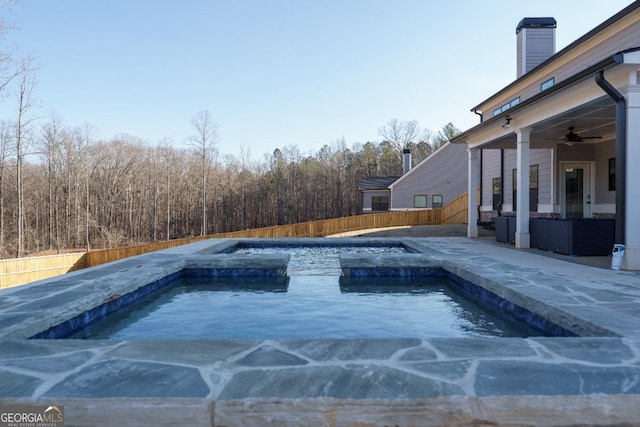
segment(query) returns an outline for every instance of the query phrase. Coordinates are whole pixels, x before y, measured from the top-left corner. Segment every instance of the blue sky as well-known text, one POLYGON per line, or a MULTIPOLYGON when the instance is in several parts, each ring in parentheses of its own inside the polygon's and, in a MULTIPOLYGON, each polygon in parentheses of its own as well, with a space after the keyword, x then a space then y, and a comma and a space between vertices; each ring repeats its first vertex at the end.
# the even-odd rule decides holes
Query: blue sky
MULTIPOLYGON (((553 16, 557 21, 557 51, 631 3, 627 0, 499 0, 392 0, 224 0, 21 0, 10 8, 0 6, 0 17, 14 27, 5 34, 4 46, 12 45, 18 53, 32 55, 38 67, 35 95, 41 107, 36 114, 45 118, 53 110, 70 126, 94 125, 97 138, 108 139, 124 132, 155 144, 164 137, 172 138, 179 147, 194 133, 189 120, 199 111, 208 109, 219 128, 218 151, 238 156, 242 147, 255 159, 276 149, 296 144, 304 155, 344 137, 347 145, 381 140, 377 130, 393 118, 416 121, 435 132, 450 121, 463 131, 479 121, 469 109, 515 79, 515 26, 524 17, 553 16)), ((16 100, 9 96, 0 103, 0 118, 13 118, 16 100)))

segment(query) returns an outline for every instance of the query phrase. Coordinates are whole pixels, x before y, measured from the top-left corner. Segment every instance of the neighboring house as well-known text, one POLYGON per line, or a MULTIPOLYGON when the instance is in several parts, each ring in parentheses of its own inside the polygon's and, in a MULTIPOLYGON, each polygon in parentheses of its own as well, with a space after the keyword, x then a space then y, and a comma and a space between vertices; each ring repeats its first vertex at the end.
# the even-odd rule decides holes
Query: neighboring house
POLYGON ((640 161, 640 2, 635 2, 555 54, 555 20, 551 18, 524 18, 516 28, 518 73, 516 80, 473 108, 474 113, 481 115, 481 123, 453 138, 450 142, 468 147, 469 193, 468 236, 478 236, 477 221, 508 213, 515 214, 515 246, 523 248, 538 247, 539 233, 532 225, 541 223, 540 216, 559 218, 555 224, 570 223, 572 218, 593 218, 584 223, 596 223, 594 219, 615 218, 612 241, 627 245, 622 262, 622 269, 640 270, 640 168, 635 167, 640 161), (479 187, 480 199, 475 195, 479 187), (480 204, 480 219, 477 208, 480 204))
POLYGON ((390 193, 389 186, 400 177, 398 176, 368 176, 361 178, 359 189, 362 193, 363 201, 363 212, 365 213, 387 211, 389 210, 390 202, 390 193))
POLYGON ((446 205, 454 199, 467 191, 468 181, 468 176, 466 172, 467 150, 465 146, 446 143, 417 165, 408 171, 389 186, 391 195, 390 210, 402 210, 432 208, 440 208, 446 205))
POLYGON ((363 212, 385 211, 441 208, 468 190, 468 178, 466 173, 467 161, 467 150, 465 146, 446 143, 413 168, 410 167, 411 163, 410 151, 405 150, 403 154, 404 174, 399 177, 395 176, 387 177, 362 177, 359 189, 363 194, 363 212))

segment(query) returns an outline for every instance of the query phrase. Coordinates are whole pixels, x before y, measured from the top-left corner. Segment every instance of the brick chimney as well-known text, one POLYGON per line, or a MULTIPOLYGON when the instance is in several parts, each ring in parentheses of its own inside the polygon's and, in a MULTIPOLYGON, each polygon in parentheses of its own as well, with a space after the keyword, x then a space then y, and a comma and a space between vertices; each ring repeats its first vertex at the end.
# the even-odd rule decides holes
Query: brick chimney
POLYGON ((404 150, 403 148, 403 174, 405 174, 411 170, 411 153, 409 148, 405 148, 404 150))
POLYGON ((555 36, 556 20, 550 16, 545 18, 525 18, 521 20, 516 29, 517 41, 517 78, 519 78, 555 54, 556 44, 555 36))

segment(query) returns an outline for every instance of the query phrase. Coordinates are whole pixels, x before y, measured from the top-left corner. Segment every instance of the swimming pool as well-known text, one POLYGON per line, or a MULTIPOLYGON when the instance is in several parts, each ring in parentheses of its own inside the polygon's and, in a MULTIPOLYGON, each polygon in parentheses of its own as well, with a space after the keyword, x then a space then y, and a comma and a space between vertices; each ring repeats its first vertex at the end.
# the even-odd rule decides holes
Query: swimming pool
POLYGON ((326 338, 471 337, 494 336, 518 337, 537 336, 541 333, 475 297, 441 274, 424 277, 340 277, 340 256, 346 254, 384 256, 408 252, 405 248, 396 246, 291 246, 287 247, 238 247, 232 254, 250 257, 286 252, 290 259, 287 278, 255 278, 183 277, 69 337, 72 338, 113 339, 251 339, 326 338))
MULTIPOLYGON (((502 298, 500 304, 518 306, 570 331, 582 338, 429 338, 258 340, 159 339, 155 340, 99 340, 25 339, 85 313, 172 275, 184 277, 197 268, 241 272, 266 266, 253 257, 249 260, 233 254, 216 256, 240 241, 233 239, 203 241, 131 258, 14 289, 0 291, 0 392, 3 404, 63 403, 72 423, 92 426, 103 419, 122 426, 140 421, 141 409, 146 422, 165 425, 235 425, 252 418, 256 424, 329 425, 369 422, 376 425, 463 424, 476 419, 499 425, 533 425, 532 415, 555 424, 629 424, 636 420, 640 393, 638 364, 640 316, 633 302, 639 298, 640 278, 629 274, 594 269, 470 239, 456 238, 410 238, 400 241, 418 250, 414 254, 352 255, 347 266, 342 258, 343 273, 346 267, 389 270, 401 267, 410 272, 428 264, 463 288, 467 282, 476 287, 475 292, 502 298)), ((349 292, 350 281, 362 279, 352 276, 341 279, 341 291, 349 292)), ((283 245, 300 241, 296 239, 277 239, 283 245)), ((364 238, 344 238, 361 243, 364 238)), ((276 240, 259 238, 260 244, 276 240)))

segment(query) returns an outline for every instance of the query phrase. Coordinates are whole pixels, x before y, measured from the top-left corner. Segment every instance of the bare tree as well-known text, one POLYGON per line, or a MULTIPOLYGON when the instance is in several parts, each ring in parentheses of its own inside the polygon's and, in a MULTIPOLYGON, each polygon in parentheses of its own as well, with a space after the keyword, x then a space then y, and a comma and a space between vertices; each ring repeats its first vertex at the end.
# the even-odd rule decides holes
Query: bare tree
POLYGON ((166 198, 165 202, 166 216, 166 240, 170 240, 171 236, 171 205, 172 183, 172 169, 175 163, 176 155, 172 147, 173 139, 165 137, 162 140, 159 148, 163 166, 165 173, 165 186, 166 198))
POLYGON ((62 119, 59 115, 52 113, 50 119, 42 128, 42 134, 39 144, 39 153, 42 157, 44 161, 45 172, 47 179, 48 201, 48 246, 50 250, 54 243, 58 254, 60 251, 60 231, 59 222, 58 177, 61 159, 61 149, 64 129, 63 128, 62 119))
POLYGON ((417 121, 399 121, 395 118, 389 121, 387 125, 380 128, 378 130, 379 135, 387 141, 401 154, 403 150, 408 147, 409 143, 416 141, 420 133, 417 121))
POLYGON ((201 161, 201 192, 202 214, 202 222, 201 235, 207 235, 207 173, 213 157, 215 154, 215 145, 217 142, 217 124, 213 122, 208 110, 204 110, 199 112, 192 118, 191 123, 195 131, 195 135, 190 138, 190 146, 193 147, 197 155, 201 161))
POLYGON ((11 141, 11 125, 6 121, 2 121, 0 124, 0 258, 4 258, 3 250, 5 247, 5 207, 4 203, 5 171, 5 167, 9 152, 11 141))
POLYGON ((17 186, 17 256, 21 257, 24 252, 24 205, 23 182, 23 164, 30 138, 29 132, 33 119, 28 116, 29 111, 33 105, 32 96, 32 92, 35 86, 35 73, 29 58, 23 58, 20 68, 20 77, 19 86, 17 94, 18 102, 18 113, 15 128, 16 181, 17 186))
MULTIPOLYGON (((95 162, 86 155, 89 148, 95 143, 94 138, 95 131, 94 127, 86 123, 79 132, 78 144, 77 146, 80 152, 85 152, 79 174, 84 176, 84 184, 85 210, 84 215, 85 219, 84 238, 87 252, 91 249, 90 242, 91 215, 90 213, 90 181, 94 172, 94 168, 93 167, 95 162)), ((77 209, 77 220, 79 225, 80 218, 79 209, 77 209)), ((78 197, 76 207, 80 208, 80 197, 78 197)), ((80 229, 78 225, 78 232, 80 229)))

